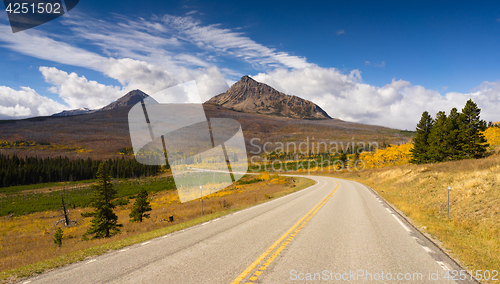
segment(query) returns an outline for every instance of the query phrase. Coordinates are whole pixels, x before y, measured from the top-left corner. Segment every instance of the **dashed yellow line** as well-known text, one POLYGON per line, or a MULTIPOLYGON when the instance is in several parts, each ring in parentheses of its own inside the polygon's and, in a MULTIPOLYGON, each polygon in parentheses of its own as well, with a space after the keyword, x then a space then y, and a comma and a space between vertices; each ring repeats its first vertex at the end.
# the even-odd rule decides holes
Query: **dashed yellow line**
POLYGON ((283 235, 261 255, 249 266, 235 279, 230 284, 238 284, 250 274, 260 263, 264 261, 269 254, 274 251, 274 252, 253 274, 248 280, 245 284, 250 284, 257 280, 258 278, 282 251, 293 239, 297 234, 305 225, 316 213, 333 195, 339 187, 339 183, 335 181, 337 185, 331 192, 296 223, 283 235))

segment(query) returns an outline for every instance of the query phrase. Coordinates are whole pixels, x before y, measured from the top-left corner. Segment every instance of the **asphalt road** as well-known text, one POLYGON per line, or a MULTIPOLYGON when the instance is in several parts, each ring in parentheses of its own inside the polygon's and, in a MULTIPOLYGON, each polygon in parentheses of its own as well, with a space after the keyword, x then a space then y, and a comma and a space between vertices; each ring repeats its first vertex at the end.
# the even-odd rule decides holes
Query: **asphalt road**
POLYGON ((310 188, 174 233, 45 273, 22 281, 28 283, 258 283, 315 283, 320 282, 377 283, 400 283, 404 282, 421 283, 477 283, 469 280, 461 281, 446 280, 446 275, 454 276, 453 270, 457 271, 456 279, 471 276, 460 276, 460 267, 403 219, 371 190, 360 183, 338 179, 310 176, 318 182, 310 188))

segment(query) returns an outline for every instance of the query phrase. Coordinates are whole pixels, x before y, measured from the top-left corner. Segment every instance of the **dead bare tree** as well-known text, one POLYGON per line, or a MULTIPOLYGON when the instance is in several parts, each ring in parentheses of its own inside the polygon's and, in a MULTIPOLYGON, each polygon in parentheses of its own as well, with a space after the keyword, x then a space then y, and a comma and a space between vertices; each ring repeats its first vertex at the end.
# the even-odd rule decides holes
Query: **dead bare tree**
POLYGON ((60 191, 60 193, 62 205, 61 210, 62 208, 62 214, 59 216, 63 217, 63 218, 55 222, 53 226, 55 226, 63 222, 66 227, 70 227, 72 224, 76 224, 79 222, 77 221, 71 220, 69 214, 69 208, 67 208, 67 204, 65 203, 64 196, 63 191, 64 193, 64 189, 60 191))

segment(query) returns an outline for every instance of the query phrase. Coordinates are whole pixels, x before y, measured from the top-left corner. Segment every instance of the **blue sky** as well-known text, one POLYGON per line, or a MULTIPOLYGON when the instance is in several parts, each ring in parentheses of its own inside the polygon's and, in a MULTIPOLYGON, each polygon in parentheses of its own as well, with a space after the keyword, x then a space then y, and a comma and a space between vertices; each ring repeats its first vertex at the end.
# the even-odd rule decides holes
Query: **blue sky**
POLYGON ((440 110, 448 111, 453 107, 462 108, 468 98, 472 98, 483 110, 483 119, 498 121, 497 110, 500 100, 500 2, 494 1, 221 1, 210 3, 202 1, 98 1, 80 0, 79 4, 66 15, 41 26, 13 34, 9 28, 6 12, 0 15, 0 103, 0 118, 15 118, 51 114, 60 110, 83 107, 99 108, 136 87, 150 94, 180 82, 205 76, 205 99, 224 91, 233 82, 247 74, 288 94, 297 95, 317 103, 333 117, 351 121, 382 125, 404 129, 413 129, 424 109, 434 113, 440 110))

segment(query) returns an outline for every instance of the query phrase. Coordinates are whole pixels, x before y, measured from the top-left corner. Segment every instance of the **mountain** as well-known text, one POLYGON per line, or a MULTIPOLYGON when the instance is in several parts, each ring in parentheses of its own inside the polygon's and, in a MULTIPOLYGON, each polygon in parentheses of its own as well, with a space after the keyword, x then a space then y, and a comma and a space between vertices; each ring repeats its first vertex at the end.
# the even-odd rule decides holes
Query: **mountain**
MULTIPOLYGON (((337 119, 325 119, 330 117, 313 103, 299 98, 285 95, 264 84, 258 83, 248 77, 243 77, 241 81, 235 84, 225 93, 214 98, 203 105, 207 118, 231 118, 240 122, 249 154, 258 154, 275 149, 283 141, 291 142, 295 146, 302 142, 316 145, 320 142, 332 145, 330 141, 341 144, 368 141, 381 144, 397 144, 408 141, 413 135, 412 133, 371 125, 348 122, 337 119), (259 95, 269 108, 247 107, 242 109, 246 111, 236 111, 225 106, 230 105, 236 108, 241 105, 235 103, 238 99, 243 105, 251 100, 257 101, 259 95), (310 115, 305 115, 303 119, 290 119, 301 115, 299 106, 305 106, 311 110, 310 115), (283 111, 276 114, 278 108, 272 104, 284 99, 287 104, 281 107, 283 111), (208 102, 226 98, 220 105, 208 102)), ((99 110, 89 111, 83 115, 77 115, 38 117, 16 120, 0 120, 0 141, 35 141, 33 146, 0 147, 0 154, 5 155, 48 157, 57 157, 105 159, 119 157, 124 150, 129 152, 132 146, 129 133, 128 115, 131 107, 148 95, 138 90, 134 90, 111 104, 99 110)))
POLYGON ((95 110, 91 110, 87 108, 82 108, 71 110, 65 110, 59 113, 54 114, 51 116, 70 116, 82 114, 93 113, 101 111, 110 110, 120 108, 126 106, 132 106, 149 96, 140 90, 136 89, 136 90, 131 91, 117 100, 100 109, 95 110))
POLYGON ((139 102, 145 98, 149 96, 148 95, 140 90, 136 89, 127 93, 127 94, 117 100, 99 110, 101 111, 110 110, 126 106, 132 106, 139 102))
POLYGON ((87 108, 78 108, 80 109, 67 110, 63 110, 62 112, 51 115, 54 116, 71 116, 76 115, 90 113, 94 111, 87 108))
POLYGON ((310 101, 295 96, 291 96, 278 91, 271 87, 263 83, 258 82, 248 76, 244 76, 237 82, 230 87, 229 90, 210 99, 204 104, 211 104, 216 105, 233 110, 250 113, 258 113, 262 114, 280 116, 298 119, 332 119, 329 115, 317 105, 310 101))

